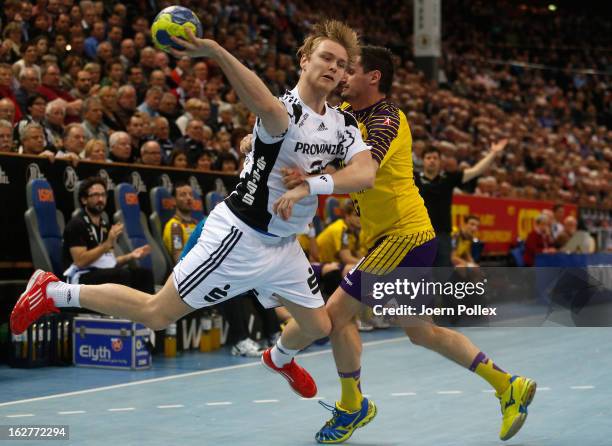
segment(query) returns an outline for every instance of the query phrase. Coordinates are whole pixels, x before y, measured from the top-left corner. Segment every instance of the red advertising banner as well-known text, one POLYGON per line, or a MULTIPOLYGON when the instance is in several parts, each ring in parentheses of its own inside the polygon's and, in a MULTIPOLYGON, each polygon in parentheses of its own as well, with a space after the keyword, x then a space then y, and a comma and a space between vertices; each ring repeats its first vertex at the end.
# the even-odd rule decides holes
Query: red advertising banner
MULTIPOLYGON (((511 245, 515 243, 518 238, 524 240, 533 228, 535 219, 543 210, 548 209, 552 210, 554 203, 550 201, 543 201, 516 199, 494 198, 470 195, 455 194, 453 198, 452 213, 452 221, 453 227, 459 228, 465 216, 472 214, 480 217, 480 229, 477 237, 485 244, 484 253, 494 255, 508 253, 511 245)), ((565 215, 577 216, 577 206, 565 204, 565 215)))

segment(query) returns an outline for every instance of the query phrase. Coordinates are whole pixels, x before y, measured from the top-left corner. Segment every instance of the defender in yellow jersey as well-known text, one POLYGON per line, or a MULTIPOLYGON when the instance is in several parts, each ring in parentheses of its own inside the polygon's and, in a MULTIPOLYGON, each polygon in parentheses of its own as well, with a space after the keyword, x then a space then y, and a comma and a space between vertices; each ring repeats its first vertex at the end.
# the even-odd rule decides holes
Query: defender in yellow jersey
MULTIPOLYGON (((331 340, 342 389, 341 399, 331 408, 335 414, 314 436, 319 443, 340 443, 346 441, 356 429, 370 422, 376 416, 376 405, 362 396, 360 384, 360 341, 354 319, 361 307, 361 272, 385 275, 398 267, 428 267, 433 265, 436 252, 435 236, 426 208, 413 179, 410 129, 404 113, 386 98, 390 92, 393 78, 392 52, 384 48, 367 46, 362 48, 361 57, 345 78, 343 98, 351 104, 343 107, 355 114, 364 138, 379 166, 374 188, 351 195, 359 212, 367 246, 371 250, 344 279, 327 303, 327 309, 333 324, 331 340)), ((412 342, 435 351, 478 374, 494 388, 501 404, 503 417, 500 438, 505 441, 518 432, 526 418, 527 408, 534 396, 536 383, 529 379, 510 375, 499 368, 466 337, 461 333, 434 325, 431 321, 427 323, 404 328, 412 342)))

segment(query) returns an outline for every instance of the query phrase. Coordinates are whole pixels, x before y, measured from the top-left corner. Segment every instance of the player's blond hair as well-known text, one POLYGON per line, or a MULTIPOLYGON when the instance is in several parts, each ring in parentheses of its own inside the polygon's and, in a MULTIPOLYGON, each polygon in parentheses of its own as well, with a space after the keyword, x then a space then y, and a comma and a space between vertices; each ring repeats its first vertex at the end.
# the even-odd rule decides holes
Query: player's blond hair
POLYGON ((303 45, 298 49, 297 54, 300 59, 303 56, 310 57, 320 43, 325 40, 331 40, 339 44, 345 48, 347 52, 349 65, 353 64, 360 53, 360 44, 358 35, 353 29, 341 21, 335 20, 325 20, 314 25, 310 33, 305 39, 303 45))

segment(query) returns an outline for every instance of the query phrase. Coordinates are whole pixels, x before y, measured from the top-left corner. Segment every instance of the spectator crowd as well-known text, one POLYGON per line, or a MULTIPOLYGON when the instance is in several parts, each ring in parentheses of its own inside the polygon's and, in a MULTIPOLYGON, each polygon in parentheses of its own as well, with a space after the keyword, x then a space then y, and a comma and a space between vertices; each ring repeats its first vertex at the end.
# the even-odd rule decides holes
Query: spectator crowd
MULTIPOLYGON (((202 0, 180 2, 200 16, 206 37, 214 38, 260 76, 275 95, 280 95, 297 80, 298 66, 295 54, 298 42, 324 9, 328 15, 344 19, 359 30, 365 42, 389 46, 397 56, 397 69, 392 98, 406 112, 412 129, 415 168, 422 167, 421 153, 432 146, 441 153, 443 169, 450 172, 467 168, 482 158, 492 143, 506 137, 509 141, 501 160, 486 175, 462 185, 462 191, 485 196, 544 199, 612 210, 612 129, 612 26, 601 11, 566 2, 554 13, 536 1, 523 5, 508 1, 491 2, 450 0, 443 2, 443 37, 438 79, 428 80, 416 67, 411 48, 412 4, 404 1, 370 2, 363 0, 329 2, 286 0, 202 0)), ((156 12, 172 3, 168 1, 6 0, 0 15, 0 150, 74 160, 82 159, 234 172, 241 167, 240 141, 252 128, 256 117, 245 108, 213 62, 200 59, 175 59, 151 46, 150 23, 156 12)))

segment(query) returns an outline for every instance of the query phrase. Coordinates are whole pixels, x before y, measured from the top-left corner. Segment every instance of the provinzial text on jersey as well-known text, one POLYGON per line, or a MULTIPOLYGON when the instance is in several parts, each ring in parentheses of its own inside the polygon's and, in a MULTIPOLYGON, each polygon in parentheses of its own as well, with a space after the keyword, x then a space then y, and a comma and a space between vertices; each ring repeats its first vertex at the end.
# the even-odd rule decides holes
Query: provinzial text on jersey
POLYGON ((307 143, 297 142, 295 146, 294 152, 300 152, 309 155, 328 154, 336 156, 339 155, 343 159, 346 155, 346 150, 343 144, 311 144, 307 143))

